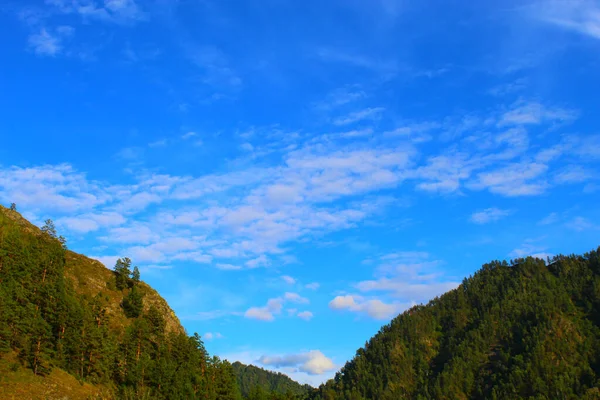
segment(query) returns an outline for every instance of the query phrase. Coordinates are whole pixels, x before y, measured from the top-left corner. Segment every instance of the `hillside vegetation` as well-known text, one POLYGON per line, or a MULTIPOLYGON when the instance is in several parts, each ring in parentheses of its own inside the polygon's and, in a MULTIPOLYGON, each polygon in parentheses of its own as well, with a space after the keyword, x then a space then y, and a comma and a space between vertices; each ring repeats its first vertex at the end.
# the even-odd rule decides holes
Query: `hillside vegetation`
POLYGON ((304 396, 314 389, 308 385, 302 385, 283 374, 279 373, 274 373, 252 365, 245 365, 239 362, 234 362, 232 365, 237 378, 238 385, 243 396, 250 400, 275 399, 291 399, 304 396))
POLYGON ((0 398, 142 398, 165 399, 239 399, 240 395, 230 363, 208 355, 198 334, 188 337, 170 308, 156 292, 139 280, 139 274, 136 270, 117 273, 108 270, 98 262, 66 250, 63 238, 58 237, 50 221, 40 230, 26 221, 16 212, 2 207, 0 211, 0 370, 0 398))
POLYGON ((510 262, 493 262, 485 265, 473 276, 463 281, 462 285, 425 305, 414 307, 396 318, 365 344, 332 380, 321 386, 313 399, 600 399, 600 258, 597 250, 584 255, 560 256, 546 262, 539 259, 528 258, 510 262))

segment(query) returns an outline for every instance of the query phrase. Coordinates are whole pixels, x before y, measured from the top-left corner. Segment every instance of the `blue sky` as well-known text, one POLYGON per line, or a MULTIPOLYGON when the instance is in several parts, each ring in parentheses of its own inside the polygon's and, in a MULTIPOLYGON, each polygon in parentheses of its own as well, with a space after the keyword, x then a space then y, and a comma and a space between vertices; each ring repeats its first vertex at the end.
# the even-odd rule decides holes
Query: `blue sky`
POLYGON ((111 268, 118 257, 127 255, 142 269, 142 277, 170 302, 189 333, 200 332, 211 353, 283 372, 302 382, 317 384, 328 378, 395 314, 457 286, 487 260, 590 251, 600 244, 599 174, 600 1, 538 1, 278 0, 250 1, 210 0, 50 0, 34 2, 1 0, 0 5, 0 135, 0 202, 15 202, 22 213, 37 224, 52 217, 72 249, 98 259, 111 268))

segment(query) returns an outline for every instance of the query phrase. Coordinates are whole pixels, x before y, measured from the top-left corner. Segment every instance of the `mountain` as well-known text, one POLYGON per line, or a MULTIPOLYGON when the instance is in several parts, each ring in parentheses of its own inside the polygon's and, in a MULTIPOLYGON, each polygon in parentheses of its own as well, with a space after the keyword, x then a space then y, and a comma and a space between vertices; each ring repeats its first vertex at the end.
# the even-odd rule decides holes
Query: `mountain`
POLYGON ((302 385, 285 375, 280 373, 276 373, 251 365, 245 365, 239 362, 234 362, 232 366, 235 373, 240 391, 244 397, 255 398, 260 398, 260 392, 278 395, 285 395, 280 398, 286 398, 303 397, 314 389, 308 385, 302 385))
POLYGON ((67 250, 64 239, 58 236, 51 220, 41 230, 29 223, 17 211, 0 207, 0 398, 37 399, 118 399, 241 399, 231 364, 207 353, 199 335, 188 336, 168 304, 151 288, 139 279, 139 271, 126 259, 118 260, 116 272, 107 269, 99 262, 67 250))
POLYGON ((583 255, 559 256, 547 261, 531 258, 485 264, 475 275, 463 281, 462 285, 425 305, 413 307, 386 325, 329 381, 320 387, 313 399, 600 399, 600 248, 583 255))

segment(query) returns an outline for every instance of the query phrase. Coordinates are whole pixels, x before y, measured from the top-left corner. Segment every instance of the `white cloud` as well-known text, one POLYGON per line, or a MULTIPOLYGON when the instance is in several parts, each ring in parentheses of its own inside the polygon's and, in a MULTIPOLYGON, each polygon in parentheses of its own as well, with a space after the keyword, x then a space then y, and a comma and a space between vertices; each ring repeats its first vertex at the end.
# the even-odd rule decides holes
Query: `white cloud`
POLYGON ((566 226, 570 229, 580 232, 585 231, 598 229, 598 226, 594 224, 584 217, 579 216, 574 218, 570 221, 566 223, 566 226))
POLYGON ((101 228, 109 227, 123 224, 127 221, 121 214, 114 212, 103 212, 99 213, 93 213, 83 214, 76 217, 63 217, 56 220, 57 226, 63 226, 67 229, 79 233, 86 233, 95 231, 101 228))
POLYGON ((329 307, 333 310, 347 310, 352 312, 363 313, 374 319, 381 320, 388 319, 398 314, 402 310, 407 308, 407 305, 397 303, 391 304, 387 304, 378 299, 365 300, 359 296, 346 295, 344 296, 337 296, 329 303, 329 307))
POLYGON ((332 370, 336 368, 335 364, 319 350, 312 350, 305 353, 283 355, 281 356, 270 356, 264 355, 257 360, 263 365, 279 368, 286 367, 291 367, 303 372, 313 375, 319 375, 332 370))
POLYGON ((304 312, 299 312, 297 315, 298 317, 307 321, 308 321, 313 318, 313 313, 309 311, 302 311, 304 312))
POLYGON ((281 277, 286 283, 291 285, 296 283, 296 279, 290 276, 289 276, 286 275, 281 277))
POLYGON ((247 261, 245 264, 248 268, 256 268, 262 266, 266 266, 270 264, 270 262, 268 258, 264 255, 261 255, 253 259, 247 261))
POLYGON ((546 252, 547 247, 535 244, 533 241, 527 241, 519 247, 510 252, 509 256, 513 258, 525 258, 530 256, 536 258, 546 259, 548 257, 552 258, 553 254, 546 252))
POLYGON ((592 178, 595 175, 582 167, 577 165, 571 165, 566 167, 556 174, 554 176, 554 181, 558 184, 571 184, 584 182, 592 178))
POLYGON ((283 299, 279 298, 268 299, 266 306, 262 307, 253 307, 247 310, 244 315, 247 318, 251 319, 255 319, 263 321, 273 321, 276 315, 280 314, 283 306, 283 299))
POLYGON ((39 33, 33 34, 30 35, 28 41, 29 46, 31 47, 36 54, 41 55, 54 56, 61 52, 62 48, 60 36, 51 34, 45 29, 41 29, 39 33))
POLYGON ((142 11, 135 0, 104 0, 102 6, 94 1, 80 0, 46 0, 46 3, 54 7, 55 11, 65 14, 77 14, 86 21, 91 20, 122 24, 128 24, 147 19, 147 14, 142 11))
POLYGON ((320 286, 321 285, 317 282, 313 282, 313 283, 306 284, 305 287, 306 288, 310 290, 317 290, 320 286))
POLYGON ((223 335, 221 333, 217 332, 213 333, 211 332, 207 332, 201 337, 205 340, 208 341, 216 339, 222 339, 223 337, 223 335))
POLYGON ((174 260, 185 261, 192 261, 197 263, 206 264, 213 262, 213 257, 200 251, 192 251, 190 252, 182 252, 172 256, 171 258, 174 260))
POLYGON ((578 113, 573 110, 558 108, 548 108, 539 103, 531 102, 533 103, 518 104, 512 109, 504 113, 498 123, 499 128, 500 127, 511 125, 537 125, 542 123, 555 122, 569 122, 577 118, 578 113))
POLYGON ((559 220, 558 214, 553 212, 539 221, 539 225, 549 225, 555 223, 559 220))
POLYGON ((144 244, 160 240, 160 235, 150 227, 137 222, 135 222, 123 227, 116 227, 109 230, 107 236, 101 237, 101 240, 122 244, 144 244))
POLYGON ((74 217, 75 218, 64 217, 56 221, 57 226, 65 226, 68 230, 80 233, 86 233, 98 230, 99 226, 94 220, 86 218, 74 217))
POLYGON ((343 117, 339 117, 333 121, 334 125, 342 126, 352 124, 367 119, 375 119, 379 118, 381 114, 386 109, 379 107, 374 108, 368 108, 358 111, 349 114, 343 117))
POLYGON ((549 0, 537 2, 531 10, 533 17, 567 30, 570 30, 588 36, 595 39, 600 39, 600 4, 594 0, 549 0))
MULTIPOLYGON (((273 321, 277 315, 281 313, 284 303, 289 302, 297 304, 308 304, 309 300, 296 293, 286 292, 283 296, 269 299, 264 307, 252 307, 247 310, 244 315, 246 318, 255 319, 263 321, 273 321)), ((292 314, 296 312, 295 308, 292 314)))
POLYGON ((480 211, 476 212, 471 215, 470 219, 473 223, 480 224, 485 224, 497 221, 511 214, 513 212, 510 210, 494 208, 490 208, 480 211))
POLYGON ((197 133, 192 131, 189 131, 181 136, 182 139, 185 140, 189 139, 193 137, 197 136, 197 133))
POLYGON ((301 304, 305 304, 310 303, 308 299, 303 297, 296 293, 288 292, 287 291, 284 295, 284 300, 295 303, 301 304))
POLYGON ((548 170, 548 166, 544 164, 532 162, 525 162, 523 163, 514 163, 496 170, 479 173, 475 181, 471 182, 470 185, 473 189, 487 189, 491 192, 511 197, 537 195, 545 192, 549 186, 543 176, 548 170))
POLYGON ((112 270, 115 266, 116 262, 122 256, 91 256, 89 257, 98 261, 104 265, 107 268, 112 270))
POLYGON ((330 309, 343 310, 365 314, 376 319, 387 319, 396 314, 419 302, 427 301, 457 287, 459 282, 445 278, 442 273, 435 272, 435 268, 442 263, 438 260, 431 260, 429 253, 418 251, 403 251, 381 255, 374 259, 368 259, 367 265, 376 263, 375 268, 376 279, 361 281, 355 284, 355 288, 364 293, 379 292, 386 298, 390 297, 397 299, 388 303, 378 298, 365 298, 361 296, 348 294, 335 297, 329 304, 330 309))
POLYGON ((222 263, 217 263, 216 266, 218 269, 223 270, 233 271, 234 270, 241 270, 242 268, 241 266, 237 265, 222 263))

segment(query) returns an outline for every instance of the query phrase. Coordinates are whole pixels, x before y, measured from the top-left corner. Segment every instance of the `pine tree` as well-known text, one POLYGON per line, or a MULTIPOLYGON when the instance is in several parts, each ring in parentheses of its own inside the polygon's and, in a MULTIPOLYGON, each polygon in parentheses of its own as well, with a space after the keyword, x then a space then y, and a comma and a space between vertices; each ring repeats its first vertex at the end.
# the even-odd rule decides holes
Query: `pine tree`
POLYGON ((140 281, 140 272, 138 267, 136 266, 135 266, 132 273, 132 280, 134 285, 139 283, 140 281))
POLYGON ((119 290, 122 290, 130 286, 129 285, 131 272, 131 260, 127 257, 123 258, 119 258, 116 263, 114 269, 116 276, 116 285, 119 290))
POLYGON ((52 220, 51 219, 47 219, 41 229, 41 231, 53 238, 57 238, 57 232, 54 224, 52 220))
POLYGON ((10 206, 10 211, 14 211, 13 212, 17 211, 17 207, 15 203, 11 203, 10 206))
POLYGON ((143 307, 143 296, 138 290, 136 286, 134 286, 126 297, 122 300, 122 306, 125 313, 128 318, 137 318, 141 314, 143 307))

